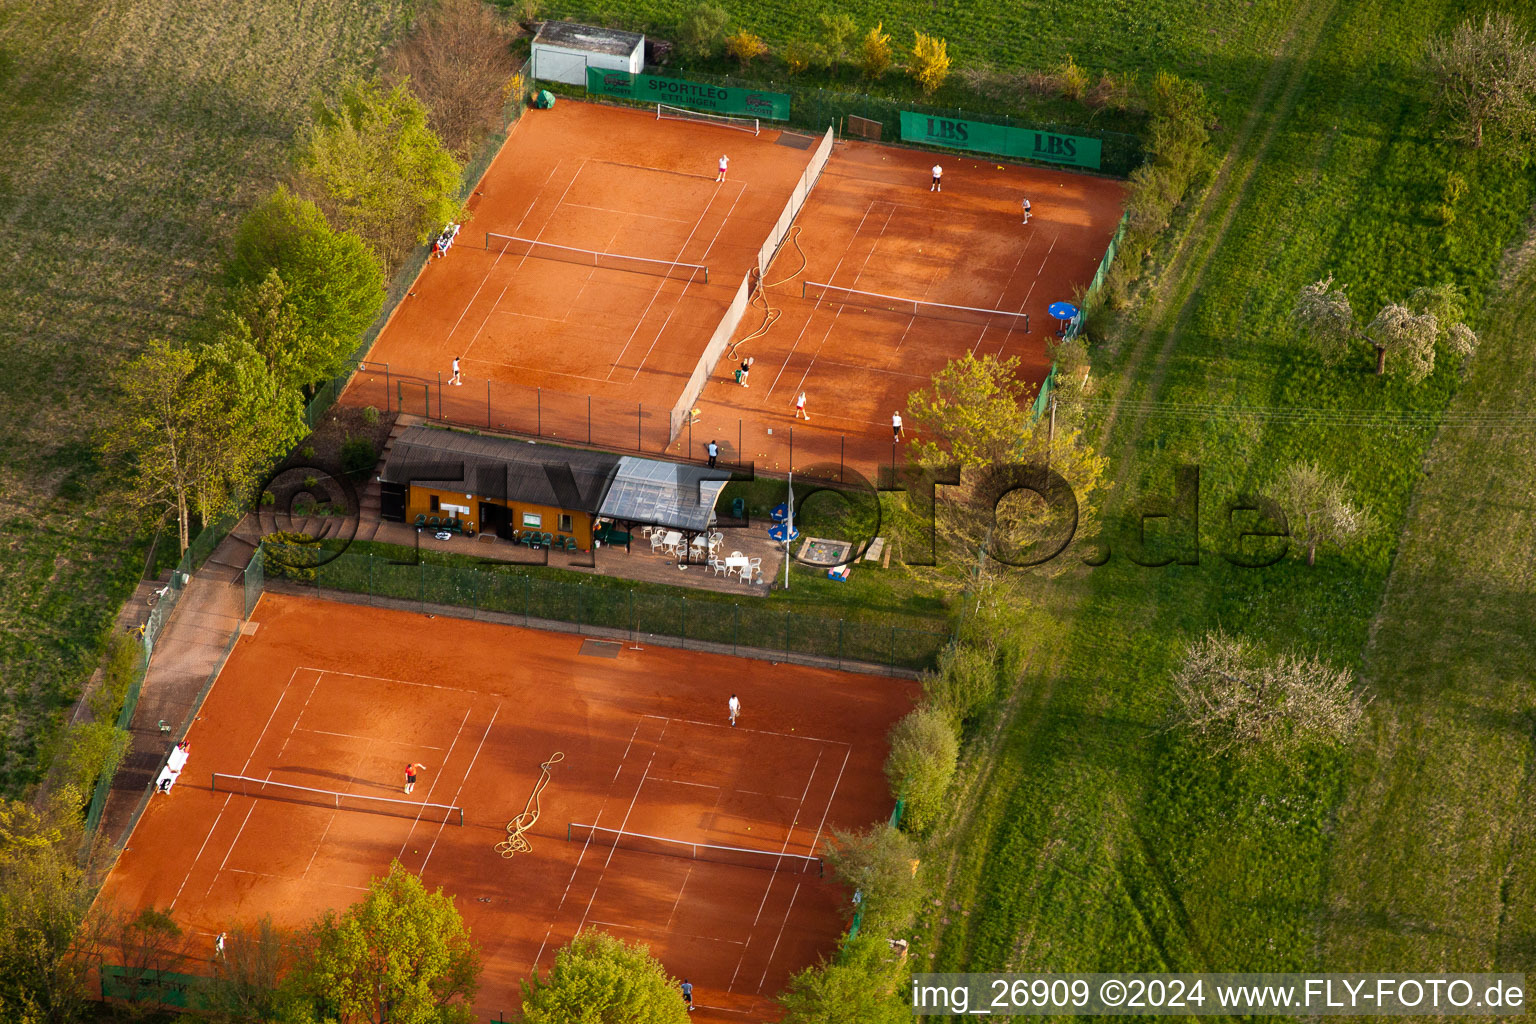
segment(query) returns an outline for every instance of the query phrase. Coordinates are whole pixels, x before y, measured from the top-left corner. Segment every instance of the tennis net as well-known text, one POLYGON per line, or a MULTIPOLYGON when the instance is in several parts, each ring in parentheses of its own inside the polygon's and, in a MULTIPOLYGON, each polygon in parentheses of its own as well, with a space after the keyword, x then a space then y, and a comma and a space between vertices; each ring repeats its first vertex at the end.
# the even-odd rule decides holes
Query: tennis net
POLYGON ((568 841, 577 841, 652 854, 786 872, 823 875, 823 865, 821 858, 809 856, 713 844, 690 842, 572 822, 568 827, 568 841))
POLYGON ((462 825, 464 821, 462 808, 452 805, 346 793, 224 773, 212 773, 212 789, 246 796, 275 799, 334 807, 340 809, 399 815, 431 821, 462 825))
POLYGON ((616 254, 565 246, 508 235, 486 232, 486 249, 502 254, 560 261, 591 267, 655 275, 675 279, 708 281, 708 266, 616 254))
POLYGON ((914 316, 1013 330, 1029 333, 1029 315, 1025 313, 929 302, 845 288, 823 283, 802 282, 802 297, 813 300, 851 306, 868 310, 893 312, 914 316))
POLYGON ((760 123, 759 119, 749 117, 725 115, 670 106, 658 103, 657 108, 657 120, 665 119, 700 122, 747 132, 757 136, 760 132, 760 123))

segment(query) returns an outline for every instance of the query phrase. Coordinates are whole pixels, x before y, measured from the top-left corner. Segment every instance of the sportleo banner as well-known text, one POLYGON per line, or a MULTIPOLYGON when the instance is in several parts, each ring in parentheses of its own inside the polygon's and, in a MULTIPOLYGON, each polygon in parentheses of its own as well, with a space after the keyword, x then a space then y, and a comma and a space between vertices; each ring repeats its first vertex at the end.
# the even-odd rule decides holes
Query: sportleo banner
POLYGON ((903 110, 900 115, 901 140, 1011 157, 1064 164, 1096 170, 1100 168, 1102 144, 1099 139, 957 119, 903 110))
POLYGON ((739 115, 776 120, 789 119, 791 95, 715 85, 675 78, 588 67, 587 72, 587 88, 589 93, 604 95, 650 103, 660 103, 730 115, 739 115))

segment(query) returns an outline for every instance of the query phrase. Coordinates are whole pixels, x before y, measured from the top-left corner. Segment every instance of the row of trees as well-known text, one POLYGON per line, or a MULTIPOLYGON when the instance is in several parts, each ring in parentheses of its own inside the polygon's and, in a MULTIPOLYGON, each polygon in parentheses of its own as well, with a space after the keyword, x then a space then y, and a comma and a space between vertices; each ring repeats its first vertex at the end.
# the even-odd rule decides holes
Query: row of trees
POLYGON ((509 46, 520 30, 478 0, 440 0, 386 57, 383 77, 351 80, 313 105, 311 126, 296 140, 293 188, 281 186, 243 218, 233 242, 223 285, 201 327, 178 341, 157 340, 118 373, 123 412, 100 439, 105 456, 120 472, 120 489, 131 511, 152 520, 173 513, 183 551, 189 543, 193 518, 208 522, 248 499, 258 472, 307 432, 302 408, 319 384, 341 374, 385 301, 384 281, 414 249, 460 215, 460 163, 487 135, 503 126, 502 112, 512 91, 521 89, 509 46))
MULTIPOLYGON (((819 18, 820 33, 814 38, 803 36, 786 41, 780 54, 790 74, 799 74, 813 68, 831 72, 843 67, 856 67, 868 80, 879 80, 897 64, 898 54, 891 38, 881 22, 861 31, 856 20, 848 13, 820 13, 819 18)), ((706 2, 690 10, 678 27, 678 45, 685 55, 695 58, 711 58, 721 53, 738 62, 743 69, 771 52, 764 38, 741 27, 729 33, 730 16, 720 5, 706 2)), ((928 96, 937 91, 950 76, 951 63, 946 40, 916 31, 904 67, 928 96)))
MULTIPOLYGON (((229 1024, 306 1024, 392 1021, 401 1024, 471 1024, 481 965, 479 953, 450 896, 428 887, 397 863, 372 881, 364 898, 339 913, 327 910, 299 929, 283 929, 267 918, 226 931, 221 947, 208 935, 187 933, 169 910, 146 908, 131 913, 93 902, 94 888, 59 840, 80 825, 63 804, 42 816, 22 803, 0 804, 0 911, 12 925, 14 940, 0 946, 0 1018, 18 1024, 83 1020, 98 985, 92 978, 105 965, 112 965, 121 990, 137 993, 130 1008, 137 1016, 166 1008, 167 972, 205 979, 190 990, 188 1003, 211 1019, 229 1024)), ((630 945, 599 931, 588 930, 557 952, 551 971, 524 981, 521 1020, 529 1024, 566 1024, 575 1020, 682 1024, 688 1016, 676 982, 642 944, 630 945)))
MULTIPOLYGON (((200 329, 179 341, 157 340, 118 373, 121 413, 100 438, 104 454, 119 470, 130 507, 150 520, 173 513, 182 550, 189 545, 194 517, 206 523, 249 500, 258 473, 307 433, 303 406, 320 383, 340 375, 385 303, 385 275, 458 213, 459 165, 428 123, 427 109, 403 79, 393 86, 358 78, 343 85, 333 98, 316 101, 313 124, 297 145, 295 188, 281 186, 259 203, 240 223, 225 270, 224 286, 200 329)), ((416 50, 406 47, 402 63, 421 62, 416 50)))

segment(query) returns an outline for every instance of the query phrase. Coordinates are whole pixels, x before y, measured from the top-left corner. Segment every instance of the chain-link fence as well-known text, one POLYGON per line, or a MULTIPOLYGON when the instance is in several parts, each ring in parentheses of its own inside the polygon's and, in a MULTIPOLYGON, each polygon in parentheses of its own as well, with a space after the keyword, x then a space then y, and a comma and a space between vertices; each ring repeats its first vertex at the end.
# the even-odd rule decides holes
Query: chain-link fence
POLYGON ((305 567, 314 549, 267 540, 266 575, 366 599, 366 603, 424 611, 436 607, 462 608, 468 617, 541 628, 568 629, 585 635, 670 641, 686 648, 733 654, 765 654, 777 660, 831 667, 874 666, 909 673, 932 667, 950 634, 896 625, 855 621, 777 608, 762 600, 744 603, 558 580, 509 569, 404 563, 369 554, 344 553, 312 568, 305 567))

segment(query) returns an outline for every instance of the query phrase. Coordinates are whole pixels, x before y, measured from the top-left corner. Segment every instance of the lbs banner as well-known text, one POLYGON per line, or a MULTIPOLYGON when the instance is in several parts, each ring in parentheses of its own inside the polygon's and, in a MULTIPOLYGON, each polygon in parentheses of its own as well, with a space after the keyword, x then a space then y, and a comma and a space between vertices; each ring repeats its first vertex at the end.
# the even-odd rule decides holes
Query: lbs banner
POLYGON ((1017 158, 1045 161, 1096 170, 1100 168, 1102 143, 1097 139, 944 117, 902 110, 900 116, 901 140, 1017 158))
POLYGON ((673 78, 588 67, 587 72, 587 88, 590 93, 617 97, 650 103, 660 103, 730 115, 742 115, 765 119, 788 120, 792 96, 785 94, 721 86, 673 78))

